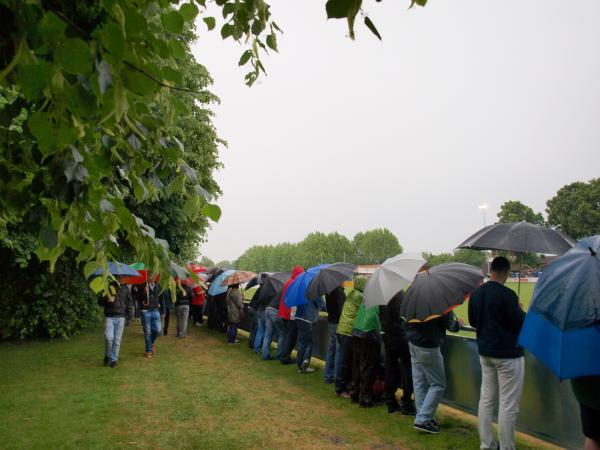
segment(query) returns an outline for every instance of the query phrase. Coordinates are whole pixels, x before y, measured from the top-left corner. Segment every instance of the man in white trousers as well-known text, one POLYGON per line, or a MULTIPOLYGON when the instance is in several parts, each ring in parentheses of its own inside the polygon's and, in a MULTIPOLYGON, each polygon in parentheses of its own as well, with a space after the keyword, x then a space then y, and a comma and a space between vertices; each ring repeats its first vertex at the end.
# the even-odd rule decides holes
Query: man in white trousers
POLYGON ((469 302, 469 322, 477 331, 477 340, 482 372, 482 381, 478 415, 478 428, 482 450, 494 449, 509 450, 515 449, 515 430, 523 386, 524 372, 523 349, 517 345, 518 337, 523 324, 525 314, 520 306, 518 297, 515 292, 504 286, 509 274, 510 264, 505 257, 495 257, 491 264, 490 280, 474 291, 469 302), (496 398, 499 398, 498 424, 499 428, 499 445, 495 438, 492 425, 493 417, 496 407, 496 398))

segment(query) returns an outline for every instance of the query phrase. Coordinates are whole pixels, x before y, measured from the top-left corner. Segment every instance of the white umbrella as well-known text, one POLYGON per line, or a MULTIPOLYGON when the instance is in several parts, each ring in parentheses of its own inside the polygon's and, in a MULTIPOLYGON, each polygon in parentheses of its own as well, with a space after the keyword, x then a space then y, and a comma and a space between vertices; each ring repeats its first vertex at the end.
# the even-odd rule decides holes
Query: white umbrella
POLYGON ((371 278, 366 285, 363 297, 366 308, 379 305, 387 305, 392 297, 412 283, 415 276, 419 270, 426 262, 420 255, 401 254, 388 259, 376 270, 371 278))

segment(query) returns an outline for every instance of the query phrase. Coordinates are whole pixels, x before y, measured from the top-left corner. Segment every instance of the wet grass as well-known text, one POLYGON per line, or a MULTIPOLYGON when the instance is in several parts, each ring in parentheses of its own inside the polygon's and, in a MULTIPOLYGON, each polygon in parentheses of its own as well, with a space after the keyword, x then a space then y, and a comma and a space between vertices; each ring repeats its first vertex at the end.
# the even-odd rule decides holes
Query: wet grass
MULTIPOLYGON (((439 414, 443 432, 437 436, 423 435, 413 430, 411 417, 389 416, 385 408, 361 409, 334 395, 332 386, 323 384, 321 371, 308 375, 298 375, 294 366, 283 366, 275 361, 263 362, 245 345, 227 346, 223 335, 192 327, 188 339, 182 340, 169 336, 159 338, 158 355, 152 359, 143 358, 143 339, 139 323, 126 329, 122 346, 120 366, 115 369, 101 367, 103 340, 101 330, 94 330, 67 341, 32 341, 0 344, 0 379, 4 380, 0 396, 0 447, 8 449, 110 448, 197 449, 281 448, 416 449, 478 449, 477 431, 473 424, 459 415, 448 412, 439 414)), ((540 448, 538 444, 521 442, 519 448, 540 448)))

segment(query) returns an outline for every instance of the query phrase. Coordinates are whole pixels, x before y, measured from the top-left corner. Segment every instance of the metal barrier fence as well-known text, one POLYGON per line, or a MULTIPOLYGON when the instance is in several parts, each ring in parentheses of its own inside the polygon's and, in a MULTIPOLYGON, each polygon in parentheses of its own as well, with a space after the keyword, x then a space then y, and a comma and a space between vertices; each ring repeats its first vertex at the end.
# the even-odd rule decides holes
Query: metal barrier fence
MULTIPOLYGON (((554 375, 533 356, 525 354, 525 379, 520 412, 517 426, 518 430, 552 443, 571 449, 582 448, 583 440, 578 404, 571 390, 569 382, 559 382, 554 375)), ((444 357, 448 384, 444 396, 443 403, 476 416, 478 406, 481 377, 481 369, 475 340, 467 337, 448 335, 442 350, 444 357)), ((321 316, 313 328, 313 356, 324 360, 328 342, 327 318, 321 316)), ((240 328, 250 333, 254 312, 246 307, 247 312, 240 328)))

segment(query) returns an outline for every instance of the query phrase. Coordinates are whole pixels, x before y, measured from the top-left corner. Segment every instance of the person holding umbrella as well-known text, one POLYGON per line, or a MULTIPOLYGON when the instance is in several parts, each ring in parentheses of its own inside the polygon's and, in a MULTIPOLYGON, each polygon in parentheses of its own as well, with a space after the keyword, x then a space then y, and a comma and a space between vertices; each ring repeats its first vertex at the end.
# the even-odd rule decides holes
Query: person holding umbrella
POLYGON ((417 413, 414 424, 414 428, 421 431, 434 434, 440 433, 440 429, 434 417, 446 387, 446 379, 444 363, 440 348, 445 338, 446 331, 459 332, 460 326, 451 310, 462 303, 470 292, 480 285, 483 278, 481 270, 463 263, 443 263, 417 274, 400 306, 400 312, 408 323, 407 330, 411 359, 413 382, 417 413))
POLYGON ((515 292, 504 286, 509 275, 510 263, 505 257, 500 256, 493 259, 490 268, 490 280, 475 290, 471 295, 468 311, 470 325, 476 329, 477 342, 482 374, 481 391, 478 412, 478 427, 482 449, 493 449, 497 447, 492 425, 496 400, 499 394, 499 412, 498 417, 500 449, 515 449, 515 430, 524 378, 524 363, 523 350, 517 343, 525 315, 519 304, 519 300, 515 292))
POLYGON ((238 325, 243 316, 243 307, 242 297, 239 288, 239 284, 230 284, 226 296, 228 312, 228 344, 232 345, 240 342, 236 338, 238 325))
POLYGON ((292 364, 297 362, 291 358, 291 354, 296 344, 298 334, 295 322, 292 317, 292 308, 287 306, 284 301, 287 290, 297 277, 304 272, 303 266, 297 265, 293 267, 291 276, 284 284, 279 302, 278 313, 277 317, 283 320, 282 324, 285 331, 285 337, 283 343, 283 348, 279 358, 281 364, 292 364))
POLYGON ((325 295, 326 305, 328 316, 328 328, 329 332, 328 341, 328 346, 326 356, 326 363, 324 373, 324 382, 328 384, 334 383, 335 379, 339 378, 339 374, 341 365, 340 358, 341 355, 338 341, 336 337, 336 333, 344 303, 346 299, 345 291, 343 285, 337 285, 332 291, 325 295))
POLYGON ((105 342, 105 354, 103 362, 104 366, 110 366, 114 369, 117 365, 121 341, 124 329, 125 319, 130 313, 132 301, 130 290, 126 285, 120 285, 115 281, 110 283, 108 292, 98 298, 98 304, 104 308, 105 322, 104 334, 105 342))

